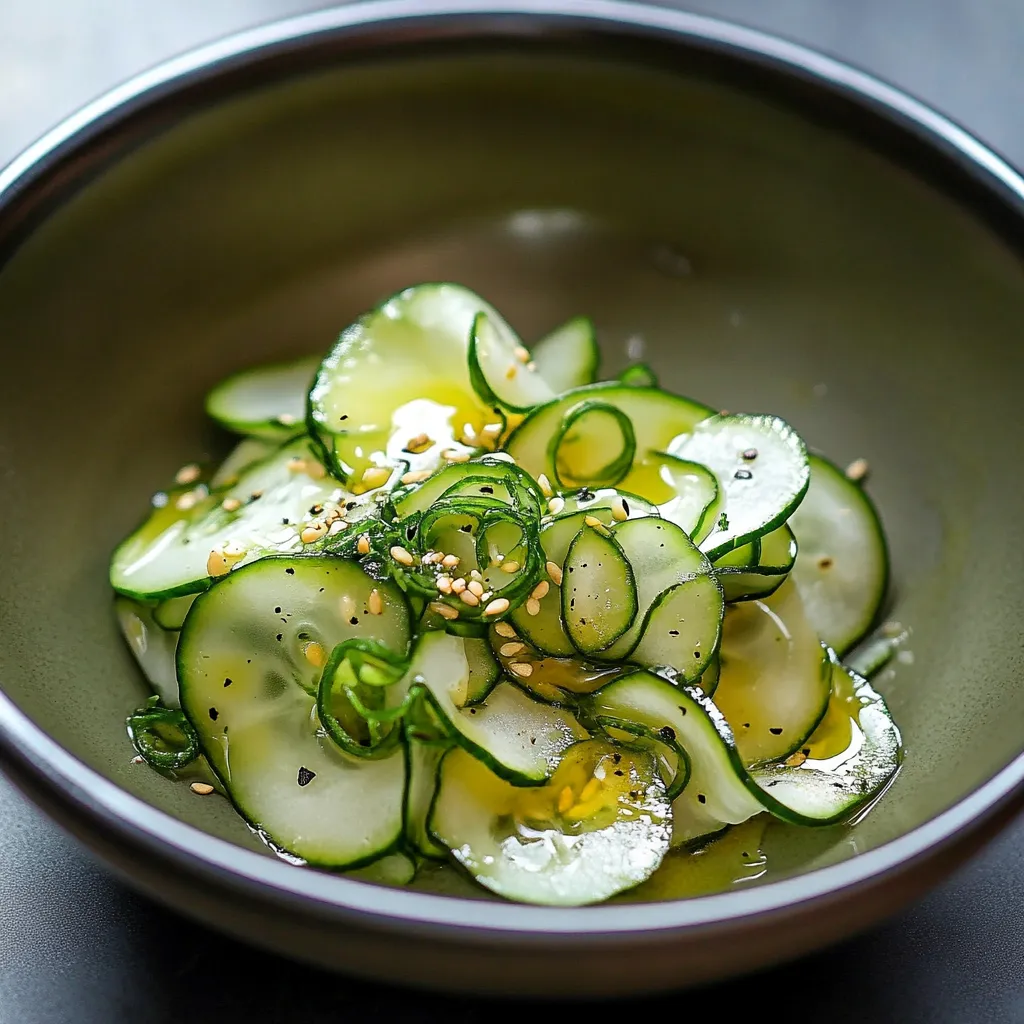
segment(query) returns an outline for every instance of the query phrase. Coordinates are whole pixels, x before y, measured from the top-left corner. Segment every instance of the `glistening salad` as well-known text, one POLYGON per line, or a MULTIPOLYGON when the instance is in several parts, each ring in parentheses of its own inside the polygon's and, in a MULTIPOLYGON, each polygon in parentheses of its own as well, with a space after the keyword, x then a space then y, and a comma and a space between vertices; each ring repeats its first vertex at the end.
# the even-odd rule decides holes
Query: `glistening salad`
POLYGON ((410 881, 426 859, 454 860, 482 885, 512 900, 565 906, 598 902, 648 879, 672 848, 688 849, 757 814, 812 827, 847 820, 880 793, 899 767, 902 741, 882 699, 844 659, 872 626, 887 589, 887 551, 880 521, 860 483, 808 449, 790 425, 773 415, 725 414, 662 389, 642 364, 598 383, 598 350, 591 322, 574 318, 528 350, 493 306, 458 284, 423 284, 398 293, 348 327, 325 357, 242 372, 211 391, 206 411, 243 440, 213 473, 188 465, 113 557, 110 572, 121 627, 156 695, 127 720, 139 756, 172 775, 197 764, 212 774, 194 790, 220 789, 270 846, 293 861, 345 871, 374 864, 388 882, 410 881))

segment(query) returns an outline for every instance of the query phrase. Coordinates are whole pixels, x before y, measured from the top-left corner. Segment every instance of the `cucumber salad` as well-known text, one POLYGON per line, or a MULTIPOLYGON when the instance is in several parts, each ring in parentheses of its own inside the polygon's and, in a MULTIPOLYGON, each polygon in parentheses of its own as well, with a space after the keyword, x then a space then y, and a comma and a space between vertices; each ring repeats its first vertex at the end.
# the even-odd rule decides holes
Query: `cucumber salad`
POLYGON ((218 789, 271 848, 291 861, 403 884, 430 860, 452 861, 484 887, 511 900, 552 905, 592 904, 640 884, 668 857, 684 857, 726 829, 761 813, 805 827, 849 821, 880 793, 898 770, 902 742, 885 704, 866 678, 885 658, 877 643, 857 647, 874 625, 887 588, 887 549, 880 521, 860 482, 808 448, 790 425, 773 415, 725 413, 661 389, 647 366, 634 365, 613 380, 597 381, 599 356, 591 321, 577 317, 527 348, 496 308, 456 284, 423 284, 398 293, 347 327, 327 356, 245 371, 221 383, 206 398, 209 416, 242 439, 219 467, 186 466, 112 558, 110 574, 120 626, 155 695, 127 721, 139 758, 206 794, 218 789))

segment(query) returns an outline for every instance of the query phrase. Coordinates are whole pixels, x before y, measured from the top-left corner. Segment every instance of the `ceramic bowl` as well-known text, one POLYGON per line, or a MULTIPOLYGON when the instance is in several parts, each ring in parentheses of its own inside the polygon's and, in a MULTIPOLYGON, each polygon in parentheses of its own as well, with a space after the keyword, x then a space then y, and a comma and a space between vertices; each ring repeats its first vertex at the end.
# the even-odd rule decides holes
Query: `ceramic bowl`
POLYGON ((509 0, 479 6, 453 0, 397 0, 325 11, 220 42, 141 76, 73 117, 0 173, 0 512, 1 516, 0 755, 9 777, 123 876, 154 897, 211 925, 292 956, 378 978, 466 991, 597 995, 684 986, 793 956, 867 926, 933 885, 1014 812, 1024 777, 1024 694, 1020 623, 1024 617, 1022 360, 1024 184, 981 144, 925 107, 853 69, 758 33, 673 11, 625 3, 509 0), (290 865, 270 855, 223 800, 198 797, 132 762, 123 720, 145 691, 116 630, 106 576, 109 553, 180 464, 228 446, 203 420, 201 397, 226 372, 263 360, 326 349, 340 327, 387 293, 423 279, 457 279, 489 297, 529 337, 578 312, 595 317, 610 371, 641 348, 669 386, 725 407, 780 413, 837 461, 865 457, 894 555, 890 616, 911 627, 910 654, 879 681, 906 739, 905 765, 883 800, 854 829, 766 829, 760 875, 699 898, 562 910, 503 904, 452 883, 449 892, 391 889, 290 865))

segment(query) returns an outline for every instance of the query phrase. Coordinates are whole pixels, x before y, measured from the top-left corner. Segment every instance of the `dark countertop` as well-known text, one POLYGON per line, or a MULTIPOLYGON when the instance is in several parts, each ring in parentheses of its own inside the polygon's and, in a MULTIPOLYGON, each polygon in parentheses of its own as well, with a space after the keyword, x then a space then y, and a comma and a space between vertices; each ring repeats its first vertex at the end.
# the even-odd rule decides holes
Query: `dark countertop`
MULTIPOLYGON (((263 1020, 284 1024, 354 1019, 460 1023, 494 1019, 496 1003, 404 992, 327 975, 242 946, 150 903, 125 888, 0 778, 0 1024, 102 1024, 263 1020)), ((682 996, 683 1012, 727 1008, 774 1020, 776 1006, 789 1018, 879 1024, 996 1024, 1024 1022, 1024 821, 1020 821, 957 875, 918 905, 864 936, 786 967, 682 996)), ((1024 49, 1024 5, 1015 0, 833 0, 705 0, 687 6, 775 31, 855 63, 909 90, 964 124, 1020 166, 1024 166, 1024 79, 1019 58, 1024 49)), ((0 163, 88 98, 160 59, 232 30, 321 5, 297 0, 0 0, 0 163)), ((677 1016, 679 997, 662 997, 646 1004, 654 1020, 677 1016)))

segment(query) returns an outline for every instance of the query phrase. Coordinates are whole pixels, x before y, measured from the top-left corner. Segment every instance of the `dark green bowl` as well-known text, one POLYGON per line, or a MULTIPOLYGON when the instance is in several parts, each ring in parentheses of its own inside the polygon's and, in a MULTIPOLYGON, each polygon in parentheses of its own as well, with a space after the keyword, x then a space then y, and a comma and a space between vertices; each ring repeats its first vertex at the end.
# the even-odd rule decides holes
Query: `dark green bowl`
POLYGON ((666 10, 619 3, 522 0, 489 5, 405 1, 351 6, 256 31, 168 64, 85 109, 0 174, 0 480, 3 629, 0 638, 0 756, 13 779, 124 876, 152 895, 211 924, 290 955, 382 978, 465 990, 597 994, 681 986, 788 957, 866 926, 931 886, 1012 813, 1024 776, 1021 620, 1024 616, 1024 521, 1021 504, 1024 183, 999 159, 934 112, 847 67, 754 32, 666 10), (179 464, 227 446, 203 421, 201 396, 222 374, 264 359, 322 350, 354 315, 401 286, 438 277, 462 281, 491 298, 529 337, 581 311, 596 318, 610 370, 641 345, 669 386, 725 407, 778 412, 838 461, 866 456, 895 557, 892 616, 911 626, 913 659, 880 679, 906 740, 906 765, 883 799, 855 829, 767 829, 763 876, 710 897, 563 911, 378 886, 291 866, 270 855, 229 807, 132 764, 123 721, 144 690, 116 631, 106 579, 107 556, 179 464), (567 971, 585 953, 587 971, 567 971))

